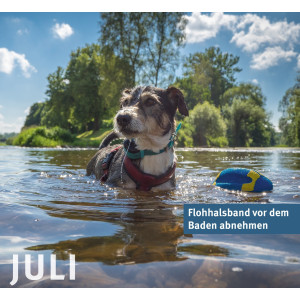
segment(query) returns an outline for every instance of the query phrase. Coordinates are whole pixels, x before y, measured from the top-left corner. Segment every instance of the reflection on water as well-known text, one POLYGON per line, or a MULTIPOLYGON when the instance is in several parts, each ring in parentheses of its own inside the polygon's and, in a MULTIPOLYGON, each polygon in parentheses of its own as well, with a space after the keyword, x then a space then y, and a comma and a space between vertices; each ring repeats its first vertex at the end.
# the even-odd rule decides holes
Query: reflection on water
MULTIPOLYGON (((76 260, 89 262, 98 261, 111 265, 120 264, 127 264, 142 263, 156 261, 171 261, 182 260, 183 258, 177 255, 176 249, 178 240, 183 234, 183 229, 170 208, 165 206, 159 200, 149 203, 140 201, 134 201, 126 206, 120 205, 121 198, 119 204, 113 202, 94 204, 92 209, 87 209, 91 204, 82 203, 71 204, 76 206, 79 205, 80 209, 69 209, 63 210, 63 205, 68 206, 69 202, 59 203, 61 208, 59 212, 55 209, 55 213, 49 212, 51 216, 92 221, 101 220, 119 225, 119 229, 113 235, 107 236, 95 236, 82 238, 74 240, 61 241, 55 244, 39 245, 27 248, 26 250, 53 250, 62 257, 69 252, 76 255, 76 260), (85 215, 85 210, 88 210, 85 215)), ((40 207, 49 211, 49 207, 40 207)))
POLYGON ((12 254, 20 254, 20 279, 16 286, 23 287, 202 287, 300 287, 300 237, 296 235, 183 235, 183 203, 191 203, 270 202, 275 203, 300 203, 300 150, 271 149, 261 150, 228 149, 224 150, 212 149, 178 149, 177 187, 176 191, 160 193, 121 190, 100 185, 94 178, 85 176, 85 167, 95 150, 63 149, 26 149, 14 147, 0 147, 0 287, 7 287, 12 277, 12 254), (274 192, 255 194, 240 192, 224 191, 211 185, 215 177, 221 170, 230 167, 241 167, 254 168, 269 177, 274 182, 274 192), (57 255, 57 274, 68 274, 69 252, 76 255, 76 281, 50 281, 49 259, 51 252, 57 255), (37 254, 45 254, 45 275, 42 280, 35 282, 29 281, 24 275, 24 254, 33 254, 33 273, 37 271, 37 254))

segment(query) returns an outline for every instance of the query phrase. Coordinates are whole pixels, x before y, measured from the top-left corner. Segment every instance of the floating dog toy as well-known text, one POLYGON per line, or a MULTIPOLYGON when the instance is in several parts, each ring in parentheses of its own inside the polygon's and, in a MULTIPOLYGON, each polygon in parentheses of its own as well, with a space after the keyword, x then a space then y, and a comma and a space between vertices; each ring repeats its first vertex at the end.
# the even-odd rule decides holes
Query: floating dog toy
POLYGON ((229 168, 220 172, 216 178, 213 184, 219 187, 230 190, 235 190, 249 192, 257 192, 270 191, 273 189, 273 185, 271 181, 266 177, 256 171, 244 168, 229 168))

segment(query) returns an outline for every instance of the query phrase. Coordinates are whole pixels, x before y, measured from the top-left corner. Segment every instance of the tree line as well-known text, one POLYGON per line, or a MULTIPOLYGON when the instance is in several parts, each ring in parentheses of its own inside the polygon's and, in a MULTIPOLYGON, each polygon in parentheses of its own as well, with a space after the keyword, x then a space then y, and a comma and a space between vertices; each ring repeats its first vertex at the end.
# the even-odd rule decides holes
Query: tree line
POLYGON ((295 85, 288 89, 280 102, 279 106, 279 110, 282 112, 282 116, 279 121, 279 127, 282 132, 282 142, 290 146, 295 147, 300 147, 300 71, 297 76, 295 85))
POLYGON ((108 120, 112 119, 119 107, 118 99, 122 90, 137 84, 159 86, 165 88, 171 84, 180 88, 183 92, 190 111, 190 117, 183 120, 183 129, 180 133, 178 141, 180 146, 272 146, 279 142, 289 145, 299 145, 300 134, 299 101, 299 90, 300 80, 285 95, 280 105, 283 116, 280 121, 280 128, 283 134, 280 141, 270 121, 270 115, 265 109, 266 98, 259 86, 251 83, 236 83, 236 75, 243 70, 238 67, 239 57, 228 53, 223 53, 219 47, 211 47, 202 52, 197 52, 186 57, 180 57, 180 49, 184 46, 186 21, 183 13, 101 13, 99 25, 99 39, 97 43, 83 47, 71 52, 70 59, 66 68, 59 67, 47 77, 48 83, 46 92, 47 100, 33 104, 23 126, 28 127, 38 125, 50 127, 58 126, 68 130, 72 133, 79 133, 89 130, 95 130, 112 124, 108 120), (175 77, 176 70, 182 61, 185 70, 180 77, 175 77))

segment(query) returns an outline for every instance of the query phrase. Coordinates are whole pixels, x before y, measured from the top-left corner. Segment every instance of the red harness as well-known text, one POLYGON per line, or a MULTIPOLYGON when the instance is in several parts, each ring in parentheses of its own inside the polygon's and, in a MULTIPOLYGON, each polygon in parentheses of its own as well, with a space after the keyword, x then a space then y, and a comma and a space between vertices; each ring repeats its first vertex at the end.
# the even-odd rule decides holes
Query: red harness
POLYGON ((148 191, 153 187, 160 185, 170 180, 174 174, 176 166, 176 163, 172 164, 174 165, 168 169, 164 174, 157 176, 145 173, 140 170, 137 166, 133 164, 131 159, 126 156, 124 162, 124 166, 128 176, 136 183, 136 189, 144 191, 148 191))
MULTIPOLYGON (((124 161, 124 165, 126 173, 136 184, 136 190, 149 191, 153 187, 160 185, 170 180, 174 174, 176 167, 176 163, 174 162, 173 166, 168 169, 164 174, 157 176, 145 173, 140 170, 137 166, 133 164, 132 160, 126 156, 124 161)), ((119 146, 111 151, 102 162, 102 168, 104 173, 102 177, 101 176, 101 181, 104 182, 108 179, 109 166, 116 152, 123 146, 119 146)))

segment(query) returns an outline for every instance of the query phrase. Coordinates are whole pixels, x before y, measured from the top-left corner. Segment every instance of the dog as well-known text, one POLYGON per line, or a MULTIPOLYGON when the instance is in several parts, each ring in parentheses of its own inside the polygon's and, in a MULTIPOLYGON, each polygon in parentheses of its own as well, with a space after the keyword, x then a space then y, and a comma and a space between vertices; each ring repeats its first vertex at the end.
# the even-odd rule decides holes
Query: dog
POLYGON ((114 131, 105 138, 101 144, 98 151, 88 163, 86 171, 88 176, 94 174, 96 179, 113 186, 121 187, 125 189, 134 189, 148 191, 154 191, 171 190, 175 188, 176 183, 175 179, 176 157, 174 149, 174 140, 176 135, 175 124, 175 115, 177 110, 184 116, 188 116, 189 112, 182 93, 179 89, 172 87, 164 89, 148 86, 138 86, 132 89, 125 89, 122 94, 120 101, 120 109, 117 113, 114 119, 114 131), (112 140, 122 137, 126 139, 123 145, 114 146, 110 145, 112 140))

